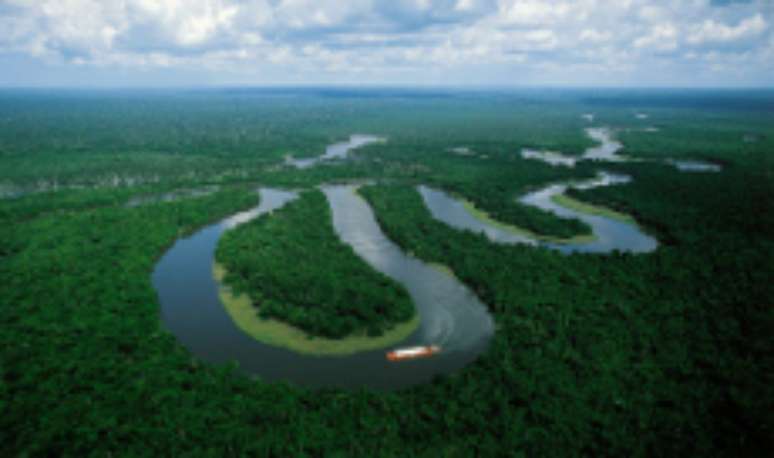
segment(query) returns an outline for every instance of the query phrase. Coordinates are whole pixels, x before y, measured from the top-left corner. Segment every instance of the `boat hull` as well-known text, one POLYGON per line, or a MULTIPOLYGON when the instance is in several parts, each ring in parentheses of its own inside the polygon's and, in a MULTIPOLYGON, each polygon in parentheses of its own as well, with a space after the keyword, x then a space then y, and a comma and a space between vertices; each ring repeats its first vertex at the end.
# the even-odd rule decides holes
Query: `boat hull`
POLYGON ((440 352, 440 347, 433 345, 431 346, 421 346, 398 349, 386 353, 386 358, 390 361, 394 362, 413 359, 429 357, 440 352))

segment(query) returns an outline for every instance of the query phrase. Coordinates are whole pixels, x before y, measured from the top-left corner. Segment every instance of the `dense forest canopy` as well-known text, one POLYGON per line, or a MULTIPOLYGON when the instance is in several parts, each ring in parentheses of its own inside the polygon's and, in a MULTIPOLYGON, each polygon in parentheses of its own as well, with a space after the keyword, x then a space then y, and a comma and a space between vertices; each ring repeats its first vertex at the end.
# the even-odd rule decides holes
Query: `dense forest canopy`
MULTIPOLYGON (((506 91, 282 90, 132 91, 1 91, 0 96, 0 437, 0 455, 229 455, 468 456, 472 455, 609 456, 647 455, 762 456, 774 448, 774 312, 772 308, 774 259, 774 92, 736 92, 506 91), (457 372, 398 392, 314 390, 242 377, 233 366, 205 365, 190 354, 161 323, 158 299, 149 278, 156 262, 175 241, 212 222, 255 205, 258 185, 311 190, 323 183, 371 182, 360 191, 372 206, 382 230, 408 254, 446 266, 484 301, 494 316, 497 332, 481 358, 457 372), (604 169, 632 176, 630 184, 569 193, 573 198, 625 212, 660 240, 654 254, 565 255, 539 247, 496 245, 481 235, 453 229, 431 218, 414 186, 424 183, 466 198, 501 221, 559 237, 585 233, 585 226, 521 205, 514 198, 549 183, 594 177, 601 164, 554 167, 519 156, 523 147, 577 155, 594 143, 582 130, 590 126, 609 126, 632 158, 700 158, 724 166, 720 173, 685 173, 655 161, 604 165, 604 169), (313 156, 353 133, 377 134, 389 140, 354 151, 352 159, 300 170, 282 165, 284 155, 313 156), (127 207, 132 198, 219 184, 215 193, 127 207)), ((325 219, 323 196, 312 190, 292 209, 236 229, 220 248, 228 252, 236 243, 268 243, 262 236, 292 226, 285 241, 302 247, 313 236, 329 241, 348 276, 355 256, 336 247, 329 228, 310 222, 325 219)), ((278 256, 247 271, 285 262, 278 256)), ((384 286, 403 304, 398 287, 384 286)))
POLYGON ((396 324, 411 319, 415 312, 407 291, 392 279, 374 270, 356 255, 351 247, 338 239, 333 227, 328 204, 320 191, 310 191, 302 194, 299 200, 262 218, 239 227, 229 232, 218 245, 217 258, 228 272, 224 281, 238 293, 246 293, 253 302, 257 313, 263 318, 276 318, 301 329, 311 336, 338 338, 357 333, 379 336, 396 324))

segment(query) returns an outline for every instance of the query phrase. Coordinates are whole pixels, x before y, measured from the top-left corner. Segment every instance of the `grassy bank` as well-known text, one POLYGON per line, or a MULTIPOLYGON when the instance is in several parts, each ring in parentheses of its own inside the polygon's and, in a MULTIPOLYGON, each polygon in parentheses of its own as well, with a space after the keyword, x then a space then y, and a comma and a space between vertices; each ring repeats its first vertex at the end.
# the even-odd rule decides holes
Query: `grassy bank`
MULTIPOLYGON (((336 339, 328 339, 311 335, 298 328, 276 319, 261 318, 253 302, 247 294, 236 294, 227 286, 221 285, 219 291, 219 297, 229 315, 237 326, 244 332, 255 339, 268 344, 285 348, 300 353, 321 356, 347 355, 363 351, 375 350, 388 347, 400 342, 409 336, 420 326, 420 315, 416 313, 411 320, 397 325, 380 336, 376 337, 370 337, 363 333, 348 336, 336 339)), ((222 282, 227 272, 222 265, 216 263, 213 267, 213 275, 218 282, 222 282)))
POLYGON ((630 216, 604 207, 586 203, 563 194, 558 194, 551 196, 551 200, 556 204, 571 210, 591 215, 601 216, 622 222, 637 225, 636 221, 630 216))
MULTIPOLYGON (((259 218, 227 232, 219 242, 216 257, 226 270, 223 283, 232 287, 236 297, 244 293, 252 299, 261 317, 279 320, 310 335, 334 340, 361 334, 377 337, 389 332, 397 325, 408 323, 417 313, 406 290, 391 278, 374 269, 358 256, 351 247, 340 240, 334 229, 328 202, 320 191, 315 190, 302 193, 299 199, 265 217, 259 218)), ((403 335, 408 327, 398 334, 403 335)))
POLYGON ((467 200, 462 199, 463 206, 478 220, 503 230, 514 234, 528 237, 536 240, 555 243, 572 244, 579 244, 593 242, 597 238, 593 233, 587 234, 580 234, 567 238, 563 238, 539 234, 526 229, 511 225, 495 220, 486 212, 475 207, 473 203, 467 200))

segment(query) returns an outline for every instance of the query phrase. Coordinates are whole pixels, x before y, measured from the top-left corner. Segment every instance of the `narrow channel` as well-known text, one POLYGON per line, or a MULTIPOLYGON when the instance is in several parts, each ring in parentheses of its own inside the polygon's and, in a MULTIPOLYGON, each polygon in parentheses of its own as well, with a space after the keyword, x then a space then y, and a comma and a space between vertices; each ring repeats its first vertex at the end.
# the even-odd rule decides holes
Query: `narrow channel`
POLYGON ((608 253, 615 250, 623 252, 642 253, 651 252, 659 246, 656 239, 642 231, 634 221, 627 221, 615 219, 611 217, 586 213, 562 206, 554 201, 554 196, 563 195, 568 188, 585 189, 628 183, 631 177, 601 172, 598 178, 575 184, 559 184, 551 185, 521 197, 518 201, 552 213, 562 218, 568 218, 581 220, 591 227, 595 239, 584 243, 570 243, 544 242, 543 246, 565 253, 581 252, 588 253, 608 253))
MULTIPOLYGON (((638 253, 653 252, 658 246, 658 241, 646 233, 632 220, 588 213, 560 205, 555 199, 571 188, 583 190, 628 183, 632 179, 624 175, 601 172, 596 178, 581 182, 551 184, 519 198, 519 202, 552 213, 561 218, 581 220, 592 228, 593 239, 585 242, 574 242, 550 241, 514 227, 486 220, 475 214, 462 202, 441 191, 423 186, 417 187, 425 204, 434 218, 456 228, 484 234, 491 241, 497 243, 538 245, 565 253, 608 253, 615 251, 638 253)), ((524 149, 521 157, 543 161, 555 166, 559 165, 573 167, 578 160, 617 162, 631 160, 615 155, 624 145, 613 139, 611 130, 607 128, 586 128, 585 133, 600 144, 587 149, 579 159, 551 152, 542 152, 524 149)), ((700 167, 694 164, 694 169, 700 167)))
POLYGON ((525 234, 519 233, 517 228, 510 229, 505 225, 496 225, 475 215, 459 200, 442 191, 424 186, 417 187, 425 204, 434 218, 452 227, 484 234, 492 242, 504 244, 517 244, 538 245, 565 253, 581 252, 586 253, 608 253, 616 250, 624 252, 645 253, 655 250, 659 244, 656 239, 642 231, 636 223, 600 215, 595 215, 564 207, 553 200, 555 196, 562 195, 568 188, 587 189, 629 182, 629 177, 602 172, 599 177, 584 182, 573 184, 552 184, 521 197, 520 202, 552 213, 562 218, 573 218, 585 222, 592 228, 593 240, 586 242, 569 242, 547 241, 525 234))
POLYGON ((350 151, 357 148, 373 143, 383 142, 385 139, 377 136, 360 134, 354 134, 346 141, 332 144, 326 147, 325 153, 319 157, 296 159, 292 157, 287 157, 284 164, 301 169, 312 167, 322 162, 337 159, 343 159, 347 158, 350 151))

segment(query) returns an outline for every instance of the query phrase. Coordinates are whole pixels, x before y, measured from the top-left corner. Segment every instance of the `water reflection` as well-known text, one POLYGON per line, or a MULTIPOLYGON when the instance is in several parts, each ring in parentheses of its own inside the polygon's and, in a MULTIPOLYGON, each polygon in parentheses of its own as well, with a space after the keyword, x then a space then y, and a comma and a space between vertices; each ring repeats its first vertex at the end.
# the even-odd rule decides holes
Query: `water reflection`
POLYGON ((296 197, 294 193, 279 190, 261 189, 261 204, 254 209, 234 215, 216 224, 206 227, 190 237, 178 240, 157 264, 152 277, 161 305, 163 323, 192 354, 207 362, 214 363, 238 362, 240 370, 268 381, 282 380, 311 387, 373 388, 383 390, 392 390, 429 381, 436 375, 455 371, 474 360, 486 347, 494 331, 493 322, 484 305, 463 285, 453 277, 404 254, 382 234, 367 203, 355 194, 353 186, 331 186, 323 188, 332 210, 335 228, 342 240, 352 246, 355 252, 375 268, 403 284, 411 296, 422 319, 420 328, 398 345, 441 344, 444 350, 435 357, 421 360, 392 363, 387 361, 383 350, 367 351, 351 355, 326 357, 303 355, 259 342, 245 334, 234 324, 219 299, 219 287, 212 274, 215 248, 223 231, 278 208, 296 197))
POLYGON ((599 145, 587 148, 580 157, 565 155, 557 152, 545 151, 540 151, 532 149, 522 149, 521 156, 526 159, 534 159, 542 161, 554 166, 559 165, 563 166, 574 167, 578 161, 585 160, 616 162, 623 162, 631 159, 615 155, 624 146, 618 141, 613 139, 612 132, 609 128, 599 127, 597 128, 586 128, 585 131, 588 136, 599 143, 599 145))
POLYGON ((354 193, 354 186, 328 186, 323 188, 333 211, 333 222, 339 237, 353 248, 355 252, 375 269, 394 279, 406 287, 421 315, 420 340, 421 344, 437 344, 449 352, 470 353, 471 349, 481 349, 493 330, 493 323, 484 305, 462 284, 452 276, 417 259, 406 255, 382 233, 366 201, 354 193))
POLYGON ((326 148, 326 152, 322 155, 314 158, 296 159, 289 157, 285 159, 285 164, 301 169, 309 168, 321 162, 336 159, 343 159, 347 157, 349 151, 372 143, 385 142, 384 138, 371 135, 353 134, 348 141, 332 144, 326 148))
POLYGON ((261 188, 260 191, 261 198, 258 206, 252 209, 238 213, 221 221, 221 226, 223 230, 230 229, 247 222, 263 214, 271 212, 282 207, 289 202, 297 198, 297 193, 289 191, 266 188, 261 188))
POLYGON ((202 188, 192 189, 181 189, 158 195, 153 195, 137 196, 130 199, 126 204, 127 207, 136 207, 153 203, 171 202, 183 199, 190 198, 203 197, 218 192, 219 186, 207 186, 202 188))
POLYGON ((581 157, 586 160, 612 161, 619 162, 626 159, 615 155, 624 145, 612 138, 612 132, 607 128, 586 128, 587 135, 600 143, 600 145, 588 148, 581 157))
POLYGON ((658 245, 656 239, 646 234, 633 222, 622 221, 605 216, 590 214, 568 208, 558 204, 553 200, 554 196, 562 194, 569 188, 584 190, 600 187, 628 183, 631 177, 603 172, 596 178, 583 182, 572 184, 555 184, 521 197, 519 201, 552 213, 562 218, 575 219, 581 220, 591 227, 596 240, 585 243, 544 243, 548 247, 566 253, 576 252, 599 253, 607 253, 615 250, 636 253, 650 252, 656 249, 658 245))
POLYGON ((433 217, 455 228, 484 234, 493 242, 502 243, 536 245, 536 241, 524 235, 498 227, 483 221, 472 214, 461 201, 453 198, 441 191, 433 189, 421 184, 418 189, 425 203, 433 217))
POLYGON ((559 153, 548 151, 540 151, 532 149, 523 149, 521 154, 524 159, 536 159, 554 166, 558 165, 570 167, 574 167, 578 159, 578 158, 563 155, 559 153))
MULTIPOLYGON (((532 149, 522 149, 521 156, 525 159, 539 160, 553 166, 561 166, 574 167, 580 160, 589 160, 613 162, 636 162, 644 160, 616 155, 624 146, 612 138, 612 131, 607 128, 588 128, 584 131, 590 137, 601 144, 588 148, 581 157, 566 156, 560 153, 548 151, 540 151, 532 149)), ((653 160, 653 162, 662 162, 673 166, 678 170, 684 172, 719 172, 723 169, 720 165, 705 161, 678 159, 669 158, 664 160, 653 160)), ((654 133, 661 131, 658 127, 648 126, 640 129, 628 129, 654 133)))
POLYGON ((678 169, 678 170, 688 172, 719 172, 723 169, 720 165, 708 162, 695 160, 682 160, 670 159, 666 161, 678 169))
POLYGON ((552 213, 562 218, 577 219, 589 224, 596 239, 585 243, 564 243, 540 241, 527 235, 518 234, 483 220, 475 215, 460 201, 439 190, 434 190, 425 186, 420 186, 419 191, 433 217, 455 228, 481 233, 495 243, 539 245, 567 253, 575 252, 606 253, 616 250, 639 253, 653 251, 659 245, 654 238, 642 232, 638 226, 631 222, 617 220, 609 217, 589 214, 567 208, 555 203, 553 197, 564 193, 568 188, 584 190, 599 187, 627 183, 631 179, 627 176, 602 172, 594 179, 572 184, 553 184, 521 197, 518 201, 552 213))

